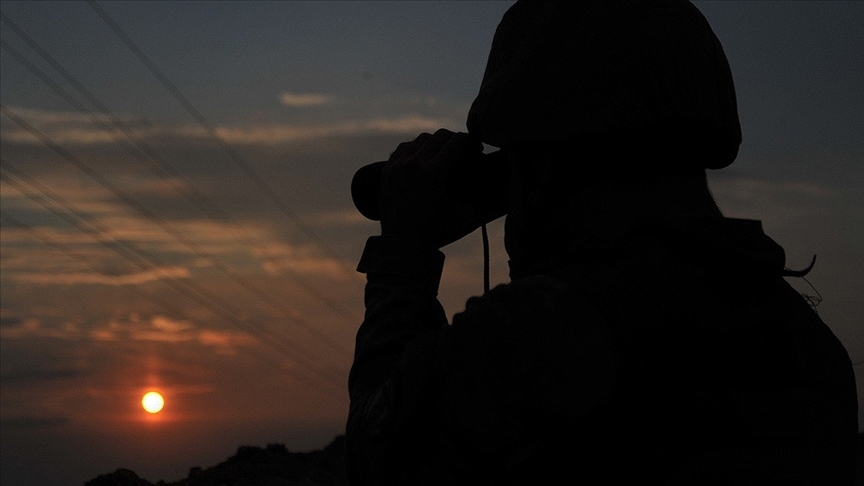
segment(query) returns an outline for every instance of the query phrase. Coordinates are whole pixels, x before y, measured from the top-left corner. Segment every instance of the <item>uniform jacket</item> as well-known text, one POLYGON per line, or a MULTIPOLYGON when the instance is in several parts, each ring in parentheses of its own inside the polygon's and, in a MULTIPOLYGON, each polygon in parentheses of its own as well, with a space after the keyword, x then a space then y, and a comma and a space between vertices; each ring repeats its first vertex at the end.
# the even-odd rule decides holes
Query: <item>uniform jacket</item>
POLYGON ((785 255, 781 247, 764 234, 758 221, 713 218, 670 227, 644 227, 602 245, 574 245, 571 252, 542 267, 524 268, 511 261, 511 281, 469 301, 450 325, 436 296, 444 254, 399 237, 371 237, 358 268, 367 275, 365 320, 359 330, 349 384, 351 403, 346 435, 347 471, 351 485, 432 484, 538 484, 563 476, 575 484, 628 484, 636 479, 664 484, 852 485, 857 434, 857 402, 852 367, 846 351, 810 305, 784 280, 785 255))

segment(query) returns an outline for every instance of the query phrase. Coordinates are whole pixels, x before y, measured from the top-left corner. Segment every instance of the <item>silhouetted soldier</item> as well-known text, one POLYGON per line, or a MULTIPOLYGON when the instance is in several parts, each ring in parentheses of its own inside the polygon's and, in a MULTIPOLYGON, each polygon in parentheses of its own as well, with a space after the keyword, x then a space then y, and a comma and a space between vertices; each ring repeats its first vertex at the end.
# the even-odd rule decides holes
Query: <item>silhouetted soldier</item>
POLYGON ((698 9, 684 1, 519 1, 506 13, 496 33, 480 92, 468 115, 468 135, 441 130, 397 147, 382 172, 380 198, 381 235, 369 239, 358 269, 367 274, 366 317, 359 331, 350 382, 351 409, 347 427, 348 474, 352 484, 543 484, 554 481, 576 484, 850 485, 853 480, 857 406, 852 368, 846 351, 820 318, 787 283, 783 249, 763 233, 759 221, 723 218, 709 191, 704 170, 726 167, 736 158, 741 137, 731 72, 720 44, 698 9), (470 300, 450 326, 436 296, 444 259, 439 249, 504 213, 512 282, 470 300), (495 156, 483 155, 481 141, 501 149, 495 156))

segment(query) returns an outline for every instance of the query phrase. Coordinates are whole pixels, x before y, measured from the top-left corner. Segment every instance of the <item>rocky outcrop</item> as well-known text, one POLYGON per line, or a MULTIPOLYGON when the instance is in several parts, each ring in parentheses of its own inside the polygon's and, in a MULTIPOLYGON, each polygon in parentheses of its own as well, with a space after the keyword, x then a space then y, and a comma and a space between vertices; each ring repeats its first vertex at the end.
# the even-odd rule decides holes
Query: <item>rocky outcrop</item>
POLYGON ((284 444, 270 444, 263 448, 252 446, 240 446, 236 454, 218 465, 205 469, 198 467, 192 467, 187 478, 172 482, 159 481, 155 484, 139 477, 132 471, 125 469, 119 469, 113 473, 102 475, 88 482, 83 486, 348 486, 344 473, 344 436, 339 436, 329 445, 322 450, 295 453, 288 450, 284 444))

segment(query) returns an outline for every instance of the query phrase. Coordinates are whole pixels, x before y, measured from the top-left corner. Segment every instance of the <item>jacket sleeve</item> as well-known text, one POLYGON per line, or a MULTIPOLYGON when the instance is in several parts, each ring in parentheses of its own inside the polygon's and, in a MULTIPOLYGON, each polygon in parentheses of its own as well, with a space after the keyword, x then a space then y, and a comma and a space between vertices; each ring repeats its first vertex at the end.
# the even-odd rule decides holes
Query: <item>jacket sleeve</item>
POLYGON ((399 442, 393 436, 398 433, 400 418, 411 412, 413 391, 424 389, 422 381, 429 379, 434 371, 434 348, 438 333, 447 325, 446 313, 436 297, 444 260, 443 253, 410 239, 392 236, 369 238, 357 270, 367 275, 365 294, 366 316, 357 334, 353 364, 349 376, 350 409, 346 431, 346 471, 351 485, 387 484, 388 470, 393 468, 391 448, 399 442))

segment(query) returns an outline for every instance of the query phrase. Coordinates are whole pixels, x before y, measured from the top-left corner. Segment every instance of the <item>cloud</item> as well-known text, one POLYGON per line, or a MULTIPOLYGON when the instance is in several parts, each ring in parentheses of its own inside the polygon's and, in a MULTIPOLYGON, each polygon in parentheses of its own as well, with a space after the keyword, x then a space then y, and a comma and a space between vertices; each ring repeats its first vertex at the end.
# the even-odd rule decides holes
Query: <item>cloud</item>
POLYGON ((233 331, 218 331, 205 329, 201 330, 197 333, 197 341, 203 345, 208 346, 227 348, 234 348, 238 346, 250 346, 258 343, 257 339, 244 333, 233 331))
MULTIPOLYGON (((113 143, 115 139, 114 132, 101 129, 94 125, 90 115, 74 112, 50 111, 20 107, 9 107, 11 111, 39 131, 50 137, 53 141, 59 144, 69 144, 88 145, 113 143)), ((42 144, 37 138, 14 122, 3 116, 0 120, 0 139, 6 143, 42 144)), ((146 122, 123 114, 114 115, 141 136, 146 137, 159 133, 159 127, 153 126, 146 122)), ((103 120, 98 120, 100 124, 109 125, 103 120)))
MULTIPOLYGON (((405 114, 346 121, 341 118, 331 122, 312 124, 288 124, 266 123, 243 126, 216 126, 216 133, 227 143, 271 145, 293 142, 307 141, 336 136, 354 136, 389 134, 415 134, 426 131, 433 131, 441 127, 460 127, 462 122, 446 116, 428 116, 416 114, 405 114)), ((114 136, 92 125, 87 117, 73 113, 55 112, 15 107, 14 111, 58 144, 93 145, 113 143, 114 136)), ((208 139, 211 135, 202 127, 194 124, 176 125, 146 123, 139 121, 132 127, 137 136, 145 140, 156 140, 170 138, 208 139)), ((3 118, 0 128, 0 138, 4 143, 37 144, 42 143, 25 130, 3 118)), ((310 105, 317 98, 307 98, 305 102, 310 105)), ((325 95, 301 95, 308 97, 325 95)))
POLYGON ((306 107, 326 105, 333 101, 333 96, 323 94, 301 93, 294 93, 286 92, 281 94, 280 100, 284 105, 292 107, 306 107))
POLYGON ((119 275, 108 275, 100 273, 90 272, 60 273, 22 273, 14 275, 14 279, 22 282, 38 284, 60 284, 64 285, 75 284, 129 285, 138 285, 157 280, 175 278, 179 279, 190 277, 189 269, 182 267, 160 267, 150 270, 119 275))
MULTIPOLYGON (((345 136, 352 137, 368 135, 395 134, 415 135, 420 132, 434 131, 443 126, 454 126, 454 121, 415 115, 409 115, 398 117, 384 117, 358 121, 339 122, 306 126, 296 125, 281 125, 277 124, 248 127, 217 127, 217 134, 228 143, 242 144, 273 145, 291 142, 306 141, 331 137, 345 136)), ((204 137, 207 133, 197 127, 190 127, 184 134, 191 137, 204 137)))
POLYGON ((354 208, 331 211, 321 212, 312 215, 307 219, 317 225, 353 226, 360 225, 377 225, 377 223, 373 222, 366 218, 354 208))
POLYGON ((761 179, 752 177, 717 174, 711 177, 711 188, 720 207, 727 216, 757 219, 767 219, 779 224, 792 225, 804 215, 827 214, 830 210, 831 205, 842 199, 843 195, 833 188, 818 183, 797 181, 761 179))
POLYGON ((787 198, 789 199, 824 200, 834 195, 834 191, 830 188, 819 183, 796 181, 759 179, 750 177, 740 177, 728 176, 726 177, 718 177, 713 181, 715 186, 728 195, 742 199, 755 200, 766 196, 787 198))
POLYGON ((69 322, 62 326, 45 326, 38 318, 30 317, 29 318, 19 319, 14 325, 10 325, 0 328, 0 338, 5 339, 40 338, 48 338, 70 340, 78 340, 82 334, 78 326, 71 322, 69 322))
POLYGON ((261 268, 271 275, 281 275, 285 273, 309 275, 321 275, 340 280, 346 280, 346 274, 342 263, 331 258, 320 256, 320 251, 310 246, 291 245, 277 242, 273 242, 265 247, 253 248, 250 253, 262 260, 261 268))
MULTIPOLYGON (((254 337, 240 331, 211 329, 201 327, 190 320, 174 318, 169 316, 158 314, 145 318, 133 313, 126 318, 112 320, 85 330, 71 322, 61 326, 46 326, 37 318, 15 318, 0 329, 1 339, 12 339, 47 338, 79 342, 83 341, 100 342, 129 342, 136 341, 166 343, 197 343, 206 347, 219 348, 220 351, 233 354, 237 348, 256 345, 260 342, 254 337)), ((14 374, 3 373, 2 377, 3 381, 66 378, 79 375, 82 370, 45 370, 32 369, 14 374)))
POLYGON ((186 320, 177 320, 164 316, 158 315, 151 318, 151 323, 154 328, 167 333, 178 333, 190 330, 195 326, 192 323, 186 320))
POLYGON ((147 319, 142 319, 138 316, 133 314, 126 319, 116 319, 99 328, 91 330, 89 334, 94 341, 121 341, 125 340, 167 343, 188 343, 195 342, 204 346, 220 348, 233 352, 236 347, 256 345, 258 340, 242 332, 229 330, 218 330, 202 328, 189 320, 173 318, 165 315, 155 315, 147 319))
POLYGON ((21 325, 23 321, 20 317, 14 316, 10 316, 8 317, 0 317, 0 328, 9 327, 17 327, 21 325))
POLYGON ((91 370, 75 369, 31 369, 14 372, 0 374, 0 379, 4 384, 15 383, 25 383, 30 384, 34 382, 54 381, 55 380, 77 378, 89 374, 91 370))
POLYGON ((23 416, 25 417, 3 418, 0 424, 4 430, 25 430, 29 431, 39 429, 51 428, 68 424, 70 421, 69 417, 61 416, 47 416, 43 417, 33 416, 23 416))

